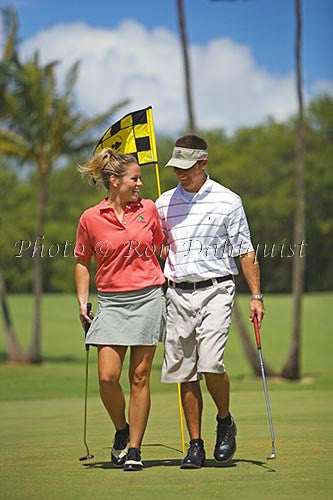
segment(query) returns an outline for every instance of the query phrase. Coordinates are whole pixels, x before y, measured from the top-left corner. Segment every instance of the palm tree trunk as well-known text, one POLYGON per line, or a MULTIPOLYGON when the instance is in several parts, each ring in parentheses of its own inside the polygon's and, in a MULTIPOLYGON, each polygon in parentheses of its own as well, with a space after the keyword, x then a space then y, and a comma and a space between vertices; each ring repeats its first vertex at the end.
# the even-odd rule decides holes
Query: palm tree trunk
MULTIPOLYGON (((302 25, 301 0, 295 0, 296 16, 296 61, 297 86, 298 104, 298 118, 297 133, 295 149, 295 198, 294 229, 293 234, 295 243, 302 244, 305 239, 305 211, 304 188, 304 124, 302 78, 302 64, 301 60, 302 38, 302 25)), ((302 246, 300 246, 300 252, 293 258, 292 279, 293 311, 293 320, 291 345, 287 360, 282 372, 282 376, 294 380, 299 379, 301 370, 300 365, 301 342, 302 320, 302 302, 304 287, 304 279, 305 257, 301 255, 302 246)))
POLYGON ((16 336, 14 329, 6 296, 6 288, 3 276, 1 269, 0 270, 0 294, 1 306, 3 314, 4 324, 8 345, 8 359, 10 362, 17 363, 25 362, 26 359, 16 336))
MULTIPOLYGON (((261 376, 261 370, 258 353, 255 347, 248 334, 247 328, 243 319, 238 303, 236 298, 234 302, 233 313, 233 317, 235 320, 237 330, 247 358, 253 371, 256 376, 261 376)), ((265 361, 265 372, 266 376, 275 376, 276 374, 265 361)))
POLYGON ((188 126, 191 132, 194 132, 196 129, 193 107, 192 90, 190 70, 190 64, 188 54, 188 47, 185 20, 183 4, 183 0, 177 0, 177 6, 179 26, 181 38, 184 67, 185 75, 186 97, 188 116, 188 126))
POLYGON ((44 227, 47 192, 47 168, 40 169, 39 180, 39 191, 37 209, 37 213, 35 233, 35 243, 36 249, 33 256, 34 279, 33 286, 34 304, 33 321, 32 338, 29 351, 29 361, 32 363, 39 363, 42 361, 41 354, 41 303, 43 287, 42 278, 42 239, 44 227))

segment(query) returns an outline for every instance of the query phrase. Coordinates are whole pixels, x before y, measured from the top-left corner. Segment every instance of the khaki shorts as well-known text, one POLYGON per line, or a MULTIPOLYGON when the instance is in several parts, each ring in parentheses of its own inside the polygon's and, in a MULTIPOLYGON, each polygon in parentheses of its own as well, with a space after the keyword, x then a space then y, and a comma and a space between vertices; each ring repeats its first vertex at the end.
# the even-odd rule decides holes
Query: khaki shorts
POLYGON ((202 373, 225 373, 223 358, 231 321, 231 316, 235 291, 235 285, 232 279, 209 287, 192 291, 169 287, 166 293, 167 305, 167 330, 165 342, 164 360, 162 370, 161 381, 167 383, 194 381, 202 380, 202 373))

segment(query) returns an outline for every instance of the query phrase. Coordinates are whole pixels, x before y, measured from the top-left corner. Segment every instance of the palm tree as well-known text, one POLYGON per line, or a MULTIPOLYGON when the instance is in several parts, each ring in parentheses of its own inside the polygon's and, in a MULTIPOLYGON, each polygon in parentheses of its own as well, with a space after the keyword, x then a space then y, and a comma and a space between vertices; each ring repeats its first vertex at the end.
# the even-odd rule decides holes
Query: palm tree
MULTIPOLYGON (((302 77, 302 23, 301 0, 295 0, 296 28, 295 53, 296 67, 296 82, 298 101, 298 115, 297 132, 295 148, 295 196, 294 227, 293 234, 294 242, 301 244, 305 239, 305 209, 304 186, 304 116, 303 98, 302 77)), ((282 373, 283 377, 295 380, 300 378, 300 362, 301 342, 302 320, 302 301, 304 289, 304 281, 305 257, 298 253, 293 260, 292 277, 293 311, 293 319, 291 343, 290 349, 287 360, 283 368, 282 373)))
POLYGON ((190 69, 190 63, 188 55, 188 48, 186 27, 183 3, 183 0, 177 0, 177 5, 178 19, 181 38, 184 68, 185 77, 186 97, 187 108, 188 116, 188 127, 191 132, 194 132, 196 129, 193 106, 192 91, 192 87, 190 69))
MULTIPOLYGON (((100 115, 87 119, 73 109, 73 92, 78 72, 78 62, 69 69, 62 94, 56 92, 55 61, 42 67, 37 51, 29 62, 21 63, 15 48, 16 43, 17 25, 16 15, 12 10, 5 13, 11 26, 0 65, 0 96, 1 102, 0 121, 0 155, 13 158, 22 164, 26 164, 37 170, 38 193, 34 242, 43 236, 47 198, 48 178, 60 158, 65 155, 81 154, 97 142, 89 137, 92 130, 106 121, 120 107, 128 101, 119 103, 100 115)), ((41 361, 41 299, 43 287, 42 278, 42 262, 41 253, 37 251, 33 257, 34 278, 33 283, 34 306, 32 338, 27 358, 28 362, 37 363, 41 361)))

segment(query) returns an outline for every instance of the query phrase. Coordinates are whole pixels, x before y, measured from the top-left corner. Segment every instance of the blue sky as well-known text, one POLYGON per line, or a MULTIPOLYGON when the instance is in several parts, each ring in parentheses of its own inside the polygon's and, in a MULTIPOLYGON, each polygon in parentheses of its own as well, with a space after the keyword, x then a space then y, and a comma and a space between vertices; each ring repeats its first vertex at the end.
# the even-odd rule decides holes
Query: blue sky
MULTIPOLYGON (((188 35, 191 48, 192 74, 197 92, 199 112, 209 107, 205 93, 211 93, 214 83, 226 92, 232 93, 226 82, 229 75, 220 71, 220 66, 225 66, 230 52, 229 65, 233 67, 233 58, 243 69, 239 72, 232 70, 233 78, 239 77, 243 82, 243 87, 238 86, 238 93, 247 94, 246 80, 253 78, 253 95, 248 95, 249 101, 257 98, 261 103, 267 101, 269 91, 275 100, 270 113, 268 101, 262 109, 262 113, 257 116, 253 113, 244 114, 244 124, 257 121, 269 114, 281 118, 293 110, 291 82, 294 69, 294 35, 295 29, 294 0, 241 0, 237 2, 222 2, 207 0, 184 0, 188 35), (258 88, 267 90, 262 100, 258 88), (283 96, 290 106, 282 106, 283 96), (209 81, 206 88, 203 82, 206 76, 209 81)), ((178 35, 176 0, 129 0, 125 1, 105 0, 86 1, 68 0, 14 0, 10 2, 0 1, 1 5, 15 5, 20 23, 20 36, 23 51, 27 54, 33 50, 42 50, 45 61, 54 56, 63 60, 66 68, 66 52, 56 51, 54 45, 66 41, 68 51, 74 41, 69 39, 65 26, 77 35, 77 46, 81 40, 100 35, 117 37, 124 47, 124 34, 128 35, 128 43, 139 43, 144 32, 147 64, 156 64, 160 57, 150 61, 148 45, 152 47, 154 43, 161 48, 161 54, 175 45, 178 35), (124 21, 136 22, 131 28, 131 24, 124 25, 124 21)), ((331 28, 333 16, 333 0, 303 0, 304 41, 303 46, 304 84, 309 98, 325 90, 331 91, 333 87, 333 32, 331 28)), ((174 87, 173 91, 180 92, 182 82, 181 69, 167 64, 165 73, 161 67, 160 77, 151 70, 152 78, 180 79, 180 87, 174 87)), ((241 116, 235 122, 227 113, 221 119, 221 126, 231 129, 241 125, 241 116)), ((132 99, 141 103, 144 99, 139 97, 143 84, 135 88, 127 89, 132 99)), ((219 126, 218 117, 211 113, 207 117, 205 125, 219 126)), ((134 78, 120 68, 122 82, 117 86, 124 87, 125 78, 134 78)), ((99 110, 102 105, 97 100, 86 106, 90 112, 95 106, 99 110)), ((122 61, 140 57, 132 53, 131 58, 120 50, 122 61)), ((164 106, 171 100, 172 89, 166 90, 164 106)), ((116 41, 107 49, 114 55, 117 50, 116 41)), ((88 72, 88 56, 83 52, 77 56, 84 59, 88 72)), ((101 42, 96 51, 106 50, 105 43, 101 42)), ((169 58, 176 60, 178 56, 169 51, 169 58)), ((157 98, 157 93, 152 87, 150 96, 157 98)), ((95 55, 90 51, 90 68, 95 55)), ((115 90, 115 98, 121 98, 121 92, 115 90)), ((115 82, 115 72, 110 70, 110 75, 115 82)), ((247 106, 245 98, 240 105, 247 106)), ((168 121, 164 119, 164 129, 168 121)))

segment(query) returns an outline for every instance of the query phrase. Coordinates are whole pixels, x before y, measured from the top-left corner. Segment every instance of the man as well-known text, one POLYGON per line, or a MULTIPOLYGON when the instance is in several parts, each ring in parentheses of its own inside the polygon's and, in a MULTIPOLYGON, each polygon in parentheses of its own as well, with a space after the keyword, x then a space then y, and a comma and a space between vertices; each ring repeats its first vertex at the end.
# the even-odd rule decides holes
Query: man
POLYGON ((167 293, 167 331, 165 343, 165 353, 161 381, 168 383, 181 383, 182 403, 190 436, 190 448, 181 463, 181 468, 200 468, 205 462, 204 442, 201 437, 202 400, 200 381, 204 375, 208 390, 217 408, 217 435, 214 457, 217 462, 225 463, 233 456, 236 449, 236 425, 229 411, 229 379, 223 364, 224 349, 228 338, 235 288, 233 277, 238 273, 234 258, 239 256, 241 268, 251 292, 250 319, 257 315, 260 326, 264 314, 263 297, 261 293, 259 269, 251 241, 249 228, 240 197, 222 185, 210 179, 206 172, 208 161, 208 147, 205 140, 195 135, 186 135, 176 141, 172 157, 166 166, 172 167, 179 182, 176 188, 162 194, 156 202, 168 243, 168 252, 164 272, 169 281, 167 293))

